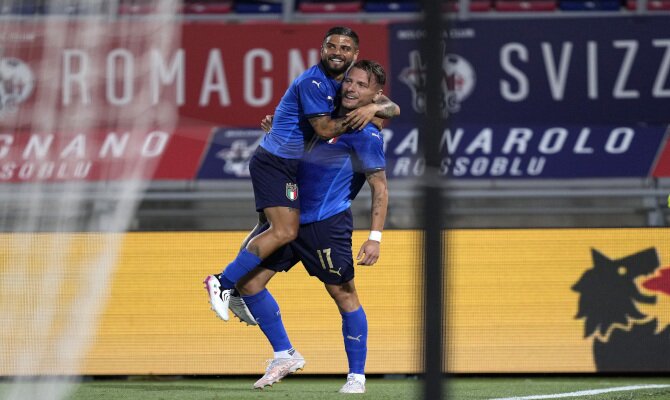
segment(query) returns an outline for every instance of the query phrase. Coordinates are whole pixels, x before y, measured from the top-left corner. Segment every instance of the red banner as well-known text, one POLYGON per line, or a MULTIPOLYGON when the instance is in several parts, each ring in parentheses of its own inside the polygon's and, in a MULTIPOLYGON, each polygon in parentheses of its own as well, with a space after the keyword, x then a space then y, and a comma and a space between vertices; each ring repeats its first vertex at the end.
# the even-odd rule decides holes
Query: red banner
MULTIPOLYGON (((273 112, 288 86, 294 78, 319 60, 319 49, 325 33, 333 24, 290 25, 276 24, 254 25, 230 25, 193 23, 184 25, 183 35, 184 47, 188 48, 186 101, 179 111, 181 116, 214 123, 219 126, 244 127, 258 127, 262 117, 273 112)), ((360 36, 360 58, 373 59, 388 67, 388 37, 386 25, 350 25, 360 36)))
MULTIPOLYGON (((269 23, 228 25, 223 23, 177 22, 134 20, 112 22, 65 21, 3 22, 0 39, 0 181, 143 179, 193 179, 214 126, 257 127, 264 114, 272 113, 291 81, 319 59, 319 50, 324 34, 332 24, 290 25, 269 23)), ((361 58, 372 58, 388 66, 388 41, 386 25, 350 25, 361 37, 361 58)))
MULTIPOLYGON (((221 126, 256 127, 263 115, 273 111, 292 79, 319 60, 319 49, 324 33, 331 25, 320 24, 302 25, 267 24, 231 25, 219 23, 162 23, 142 21, 130 21, 102 24, 98 20, 93 27, 90 22, 3 23, 4 30, 13 34, 0 35, 2 83, 0 125, 7 128, 22 125, 37 126, 33 113, 43 112, 51 126, 77 126, 83 124, 107 128, 111 125, 133 125, 137 117, 159 112, 158 108, 171 106, 177 108, 181 126, 195 120, 221 126)), ((351 25, 361 36, 361 58, 372 58, 388 66, 387 30, 385 25, 351 25)))
POLYGON ((38 133, 27 131, 21 131, 13 133, 0 133, 0 182, 19 182, 42 181, 50 182, 84 180, 155 179, 167 179, 188 180, 194 177, 211 132, 211 128, 181 127, 174 133, 157 128, 140 131, 136 130, 101 130, 75 133, 65 132, 38 133))

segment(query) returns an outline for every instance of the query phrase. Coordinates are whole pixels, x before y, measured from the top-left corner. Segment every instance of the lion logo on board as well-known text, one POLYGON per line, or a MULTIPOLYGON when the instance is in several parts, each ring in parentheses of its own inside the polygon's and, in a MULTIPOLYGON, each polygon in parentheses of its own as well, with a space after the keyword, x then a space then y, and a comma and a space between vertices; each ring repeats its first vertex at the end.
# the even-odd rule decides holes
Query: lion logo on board
POLYGON ((584 338, 592 341, 594 361, 598 372, 637 372, 670 371, 670 278, 670 266, 662 266, 656 248, 651 247, 621 258, 611 258, 596 249, 591 249, 593 265, 590 269, 586 270, 572 288, 579 295, 577 319, 584 319, 584 338))

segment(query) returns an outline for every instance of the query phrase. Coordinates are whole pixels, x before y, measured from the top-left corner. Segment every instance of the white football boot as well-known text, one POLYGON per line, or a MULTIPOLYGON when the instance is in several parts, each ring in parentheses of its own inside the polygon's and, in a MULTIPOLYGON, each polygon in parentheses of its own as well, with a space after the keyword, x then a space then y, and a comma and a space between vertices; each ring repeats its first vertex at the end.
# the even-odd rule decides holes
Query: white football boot
POLYGON ((365 386, 364 382, 355 379, 352 373, 347 375, 347 381, 342 387, 339 391, 339 393, 354 394, 361 394, 366 392, 365 386))
POLYGON ((291 358, 277 358, 268 360, 268 365, 265 374, 253 385, 254 389, 262 389, 266 386, 271 386, 288 375, 303 369, 306 362, 304 358, 296 351, 291 358))
POLYGON ((225 290, 221 290, 221 286, 217 277, 213 275, 205 277, 204 283, 210 299, 211 309, 216 313, 218 317, 224 321, 228 321, 229 319, 228 308, 232 289, 225 290))

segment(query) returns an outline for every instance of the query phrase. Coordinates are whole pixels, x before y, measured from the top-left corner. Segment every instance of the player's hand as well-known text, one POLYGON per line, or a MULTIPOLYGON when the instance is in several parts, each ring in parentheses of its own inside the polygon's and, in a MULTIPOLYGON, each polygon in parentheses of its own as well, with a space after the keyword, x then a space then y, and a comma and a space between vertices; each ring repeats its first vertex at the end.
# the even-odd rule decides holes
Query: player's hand
POLYGON ((272 127, 273 115, 267 115, 262 119, 261 123, 261 127, 266 133, 270 131, 272 127))
POLYGON ((347 113, 345 118, 345 122, 351 129, 356 130, 360 130, 373 120, 377 111, 377 106, 374 102, 365 106, 360 107, 347 113))
POLYGON ((359 260, 356 265, 364 265, 369 266, 373 265, 378 261, 380 253, 380 242, 372 240, 366 240, 361 247, 356 259, 359 260))

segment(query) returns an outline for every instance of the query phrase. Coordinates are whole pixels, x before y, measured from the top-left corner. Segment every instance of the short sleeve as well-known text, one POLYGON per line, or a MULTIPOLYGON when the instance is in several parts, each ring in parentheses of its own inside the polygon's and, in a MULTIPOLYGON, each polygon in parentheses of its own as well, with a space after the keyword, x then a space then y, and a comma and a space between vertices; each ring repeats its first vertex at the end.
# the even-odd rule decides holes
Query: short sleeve
POLYGON ((357 156, 360 161, 362 170, 366 172, 385 169, 386 165, 384 152, 383 137, 379 130, 371 124, 370 124, 362 130, 351 135, 355 135, 355 139, 353 142, 353 147, 357 156))
POLYGON ((331 83, 317 78, 308 77, 299 83, 299 95, 302 106, 303 114, 308 118, 321 115, 330 115, 334 108, 335 96, 332 92, 331 83))

